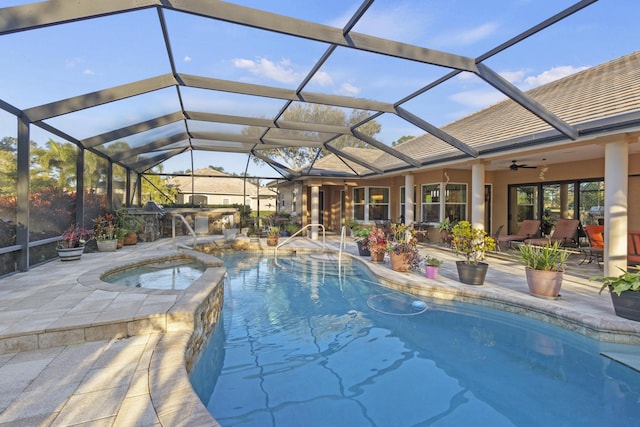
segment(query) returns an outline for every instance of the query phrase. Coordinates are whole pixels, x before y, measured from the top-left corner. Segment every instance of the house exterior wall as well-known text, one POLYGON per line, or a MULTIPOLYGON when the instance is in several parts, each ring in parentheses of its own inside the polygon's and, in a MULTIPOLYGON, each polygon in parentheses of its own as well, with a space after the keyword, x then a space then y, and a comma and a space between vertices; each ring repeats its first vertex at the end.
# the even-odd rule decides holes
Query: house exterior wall
MULTIPOLYGON (((493 234, 500 225, 505 225, 505 233, 508 220, 508 187, 513 184, 533 184, 577 180, 604 179, 604 157, 590 160, 571 161, 530 169, 487 171, 485 175, 485 185, 492 185, 491 213, 491 230, 486 230, 493 234)), ((404 174, 396 176, 354 180, 350 186, 326 185, 321 186, 325 199, 325 213, 324 222, 328 229, 338 231, 340 227, 341 202, 340 191, 345 190, 345 199, 344 214, 347 221, 353 218, 352 196, 354 187, 386 187, 390 188, 390 220, 397 222, 400 210, 400 190, 404 185, 404 174)), ((471 169, 444 168, 430 171, 413 171, 416 194, 416 216, 421 219, 421 188, 422 184, 447 183, 461 183, 467 185, 467 219, 470 219, 471 187, 471 169)), ((630 191, 628 195, 628 208, 629 212, 628 229, 640 229, 640 191, 630 191)), ((629 189, 640 188, 640 155, 630 155, 629 160, 629 189)), ((310 222, 310 212, 309 189, 306 185, 302 193, 305 197, 303 217, 310 222)))

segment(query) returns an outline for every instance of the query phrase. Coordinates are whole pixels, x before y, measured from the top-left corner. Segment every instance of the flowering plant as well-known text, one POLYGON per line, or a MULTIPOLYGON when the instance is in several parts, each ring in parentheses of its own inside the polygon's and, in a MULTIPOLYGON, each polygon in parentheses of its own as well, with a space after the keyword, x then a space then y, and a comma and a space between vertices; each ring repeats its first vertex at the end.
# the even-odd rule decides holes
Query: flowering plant
POLYGON ((279 227, 276 227, 274 226, 270 228, 267 233, 267 238, 279 238, 281 234, 279 227))
POLYGON ((486 251, 495 249, 495 240, 486 233, 483 229, 477 228, 473 229, 468 221, 460 221, 452 229, 453 238, 452 243, 456 254, 464 254, 467 264, 475 264, 484 259, 486 255, 486 251))
POLYGON ((404 254, 404 258, 409 265, 409 269, 418 270, 421 262, 421 257, 417 247, 417 241, 414 228, 401 223, 402 224, 391 224, 391 237, 388 242, 386 250, 391 254, 392 253, 398 254, 402 253, 404 254))
POLYGON ((93 220, 94 224, 94 230, 95 236, 97 240, 110 240, 118 238, 118 232, 117 228, 115 224, 115 215, 111 213, 106 213, 104 214, 100 214, 97 218, 93 220))
POLYGON ((74 248, 79 247, 85 244, 91 237, 92 231, 78 226, 77 224, 72 224, 62 233, 61 239, 58 243, 58 248, 74 248))
POLYGON ((368 238, 368 247, 372 255, 375 254, 383 253, 387 251, 387 244, 388 240, 383 230, 378 228, 374 225, 371 229, 368 238))

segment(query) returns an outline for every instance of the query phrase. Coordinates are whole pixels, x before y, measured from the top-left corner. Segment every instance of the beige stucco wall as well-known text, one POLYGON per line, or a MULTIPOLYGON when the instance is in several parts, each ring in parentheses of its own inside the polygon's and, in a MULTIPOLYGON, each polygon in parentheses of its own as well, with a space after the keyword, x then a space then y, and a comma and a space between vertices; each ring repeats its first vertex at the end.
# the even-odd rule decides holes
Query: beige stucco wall
MULTIPOLYGON (((604 158, 581 161, 571 161, 544 166, 533 169, 520 169, 515 172, 507 170, 485 172, 485 183, 492 185, 491 230, 487 230, 492 234, 501 225, 505 225, 503 233, 507 230, 508 200, 508 186, 512 184, 537 184, 543 182, 551 182, 592 179, 602 179, 604 175, 604 158)), ((325 196, 325 211, 324 222, 327 227, 337 231, 340 227, 340 191, 345 189, 345 218, 352 218, 352 191, 355 186, 377 186, 390 188, 390 219, 396 221, 399 215, 400 189, 406 183, 403 175, 363 180, 353 180, 348 186, 340 185, 323 185, 321 189, 325 196)), ((421 218, 420 194, 422 185, 441 182, 464 183, 468 185, 467 200, 468 208, 466 217, 470 217, 471 169, 444 168, 443 169, 419 172, 412 172, 417 192, 416 199, 418 218, 421 218)), ((640 229, 640 191, 633 191, 640 187, 640 155, 632 155, 629 159, 629 229, 640 229)), ((304 207, 308 206, 308 187, 302 193, 305 197, 304 207)))

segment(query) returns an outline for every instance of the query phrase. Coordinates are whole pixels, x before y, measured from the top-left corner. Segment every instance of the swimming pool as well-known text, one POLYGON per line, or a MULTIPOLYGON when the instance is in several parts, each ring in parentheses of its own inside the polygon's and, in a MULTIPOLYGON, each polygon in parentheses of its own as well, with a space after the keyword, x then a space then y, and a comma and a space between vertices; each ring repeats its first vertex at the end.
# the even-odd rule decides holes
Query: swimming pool
POLYGON ((334 263, 308 258, 284 264, 287 269, 276 268, 272 259, 235 256, 224 257, 229 273, 222 319, 190 376, 194 388, 213 416, 224 426, 411 426, 415 425, 568 426, 634 426, 640 418, 640 373, 599 354, 603 351, 624 351, 624 346, 601 343, 548 324, 479 306, 417 298, 378 286, 369 272, 350 265, 344 277, 336 276, 334 263), (418 299, 428 304, 424 312, 413 304, 418 299))

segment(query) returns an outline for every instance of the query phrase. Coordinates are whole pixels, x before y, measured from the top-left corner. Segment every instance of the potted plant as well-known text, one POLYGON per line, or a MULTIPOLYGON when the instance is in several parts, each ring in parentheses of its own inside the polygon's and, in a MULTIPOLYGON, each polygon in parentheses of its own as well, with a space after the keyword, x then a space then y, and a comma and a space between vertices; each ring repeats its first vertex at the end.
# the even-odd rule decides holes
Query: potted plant
POLYGON ((358 248, 359 256, 370 256, 371 254, 368 243, 368 238, 371 231, 371 227, 366 225, 361 224, 353 225, 352 232, 353 236, 358 248))
POLYGON ((233 227, 231 223, 226 221, 223 225, 223 233, 224 237, 226 240, 235 239, 237 234, 237 229, 233 227))
POLYGON ((561 287, 566 263, 569 256, 569 252, 561 248, 559 241, 552 243, 548 243, 543 246, 537 246, 529 244, 523 244, 519 246, 521 260, 525 263, 525 268, 528 287, 531 294, 544 297, 553 298, 557 298, 561 287))
POLYGON ((269 229, 267 233, 267 238, 266 236, 268 246, 277 246, 279 239, 280 234, 280 230, 279 228, 274 226, 269 229))
POLYGON ((56 248, 58 255, 62 261, 66 261, 79 260, 84 251, 85 244, 91 237, 92 231, 78 226, 77 224, 72 224, 64 231, 60 239, 56 248))
POLYGON ((368 247, 371 254, 371 260, 374 262, 381 262, 384 260, 384 256, 387 250, 387 245, 388 239, 386 235, 383 230, 379 228, 374 225, 371 228, 368 238, 368 247))
POLYGON ((636 321, 640 321, 640 266, 636 265, 636 272, 631 272, 620 269, 623 273, 619 276, 601 277, 593 277, 590 279, 599 281, 603 283, 600 289, 600 294, 605 288, 609 288, 614 310, 616 315, 623 318, 636 321))
POLYGON ((138 240, 138 232, 143 230, 143 221, 138 216, 130 214, 124 209, 120 209, 116 211, 116 221, 115 223, 117 236, 120 241, 120 238, 125 246, 136 245, 138 240))
POLYGON ((453 238, 452 234, 452 230, 454 223, 447 216, 443 221, 438 224, 437 228, 440 233, 440 242, 446 244, 450 244, 453 238))
POLYGON ((471 285, 483 285, 488 267, 487 263, 479 262, 485 259, 487 251, 495 249, 495 240, 486 233, 483 229, 477 228, 472 228, 468 221, 461 221, 452 227, 452 244, 457 256, 461 254, 465 257, 465 261, 456 261, 459 279, 463 283, 471 285))
POLYGON ((436 279, 438 274, 439 267, 444 261, 430 255, 426 254, 424 257, 425 271, 426 277, 430 279, 436 279))
POLYGON ((542 234, 548 236, 550 235, 552 230, 555 225, 555 222, 548 212, 542 216, 541 220, 541 224, 540 226, 542 234))
POLYGON ((99 216, 93 220, 94 224, 94 234, 99 251, 104 252, 111 252, 117 249, 117 237, 118 232, 115 223, 116 218, 114 214, 110 213, 99 214, 99 216))
POLYGON ((391 266, 393 270, 398 271, 419 270, 421 259, 417 246, 417 239, 413 228, 401 223, 401 224, 391 224, 391 237, 388 241, 387 246, 387 250, 390 256, 391 266))

